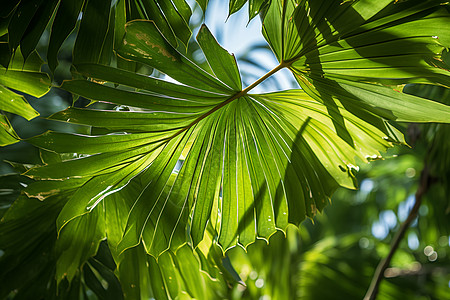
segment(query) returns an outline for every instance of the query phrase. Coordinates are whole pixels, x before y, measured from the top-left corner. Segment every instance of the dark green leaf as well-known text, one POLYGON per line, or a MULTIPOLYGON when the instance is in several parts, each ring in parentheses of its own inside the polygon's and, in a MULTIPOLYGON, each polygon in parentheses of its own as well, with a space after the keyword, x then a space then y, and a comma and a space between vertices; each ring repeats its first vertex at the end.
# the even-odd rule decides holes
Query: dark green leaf
POLYGON ((30 1, 20 1, 17 7, 14 11, 12 16, 9 22, 8 29, 9 40, 8 42, 11 50, 15 51, 19 45, 29 25, 33 19, 39 8, 42 4, 43 0, 32 0, 30 1))
POLYGON ((48 1, 44 1, 39 7, 31 21, 27 29, 22 38, 20 43, 22 55, 27 59, 30 54, 34 51, 41 37, 49 22, 52 17, 58 2, 50 0, 48 1))
POLYGON ((100 241, 105 238, 104 216, 102 210, 97 209, 91 213, 75 219, 66 226, 59 232, 55 247, 58 259, 56 265, 56 279, 58 283, 66 276, 70 283, 78 271, 80 267, 82 267, 88 259, 96 254, 100 241))
POLYGON ((108 46, 108 32, 111 10, 110 11, 111 1, 109 0, 99 0, 95 1, 88 1, 83 11, 83 15, 74 48, 73 53, 73 63, 101 63, 101 55, 104 48, 108 46))
POLYGON ((60 48, 62 44, 73 30, 74 29, 79 15, 85 1, 75 0, 62 0, 59 5, 53 24, 51 31, 49 44, 47 56, 48 64, 50 68, 53 72, 58 64, 57 57, 60 48))

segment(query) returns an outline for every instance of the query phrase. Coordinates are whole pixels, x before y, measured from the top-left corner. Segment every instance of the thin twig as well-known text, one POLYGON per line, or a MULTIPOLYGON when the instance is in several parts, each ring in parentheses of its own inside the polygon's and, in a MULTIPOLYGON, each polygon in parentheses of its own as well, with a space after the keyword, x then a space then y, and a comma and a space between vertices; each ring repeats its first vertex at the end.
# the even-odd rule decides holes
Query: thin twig
POLYGON ((364 300, 375 300, 379 290, 379 286, 384 276, 384 272, 389 266, 393 256, 398 248, 401 241, 410 225, 417 216, 422 200, 423 195, 425 194, 428 188, 429 178, 429 171, 426 163, 421 173, 419 186, 415 194, 415 201, 414 205, 409 214, 407 218, 401 226, 392 241, 390 250, 386 258, 382 259, 379 263, 374 274, 370 285, 364 298, 364 300))

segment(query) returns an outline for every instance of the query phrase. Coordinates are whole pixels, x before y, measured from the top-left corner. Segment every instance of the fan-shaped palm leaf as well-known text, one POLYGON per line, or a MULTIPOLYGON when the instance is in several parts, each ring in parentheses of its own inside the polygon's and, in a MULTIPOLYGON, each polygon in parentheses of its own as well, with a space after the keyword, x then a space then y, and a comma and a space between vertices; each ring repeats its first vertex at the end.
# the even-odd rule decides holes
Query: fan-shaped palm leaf
MULTIPOLYGON (((157 257, 168 248, 175 250, 191 238, 195 246, 201 242, 208 221, 217 231, 219 244, 225 249, 238 244, 246 246, 258 237, 266 239, 278 229, 284 229, 289 222, 297 224, 307 215, 312 216, 326 205, 333 190, 339 186, 354 187, 352 170, 356 158, 379 157, 379 151, 402 141, 401 134, 388 123, 387 119, 449 122, 449 108, 434 102, 396 92, 389 88, 362 81, 352 82, 350 77, 338 80, 318 79, 312 75, 301 82, 305 89, 258 95, 247 94, 249 90, 279 69, 288 66, 297 73, 303 55, 302 44, 289 44, 284 48, 285 36, 299 37, 294 25, 287 26, 289 35, 285 34, 283 22, 276 23, 276 8, 281 7, 278 17, 288 21, 287 8, 274 0, 264 20, 267 37, 282 63, 278 67, 246 89, 240 91, 241 83, 238 70, 233 57, 220 47, 204 26, 197 37, 214 74, 209 74, 180 54, 161 35, 153 23, 140 21, 128 23, 124 41, 118 52, 122 57, 157 68, 180 83, 171 83, 122 70, 93 64, 76 64, 77 71, 92 80, 73 80, 64 83, 62 88, 90 99, 143 108, 141 112, 106 111, 70 108, 51 117, 53 119, 102 128, 107 135, 89 136, 49 133, 31 140, 35 145, 55 152, 78 152, 89 156, 35 168, 26 172, 29 177, 58 180, 52 184, 67 188, 75 178, 80 186, 59 215, 58 231, 75 218, 92 211, 110 194, 137 180, 144 183, 144 187, 134 200, 119 248, 119 252, 143 242, 147 252, 157 257), (287 62, 281 49, 295 53, 287 62), (338 97, 347 101, 329 101, 338 97)), ((363 31, 373 13, 349 27, 358 26, 354 31, 363 31)), ((372 3, 361 0, 352 4, 351 9, 358 11, 372 3)), ((395 74, 398 69, 390 60, 385 66, 395 74)), ((399 23, 408 22, 394 14, 388 15, 399 23)), ((36 189, 28 195, 43 195, 36 189)), ((304 8, 307 3, 303 2, 298 7, 304 8)))

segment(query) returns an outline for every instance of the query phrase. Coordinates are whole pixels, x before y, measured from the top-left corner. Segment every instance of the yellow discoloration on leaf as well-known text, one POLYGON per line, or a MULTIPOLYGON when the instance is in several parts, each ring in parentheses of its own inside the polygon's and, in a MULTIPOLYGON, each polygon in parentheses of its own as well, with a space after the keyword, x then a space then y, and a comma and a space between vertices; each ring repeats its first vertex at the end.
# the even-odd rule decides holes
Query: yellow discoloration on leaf
POLYGON ((316 205, 312 204, 311 205, 311 210, 312 216, 315 216, 317 214, 317 210, 316 205))
MULTIPOLYGON (((146 45, 150 46, 153 48, 157 48, 159 53, 166 57, 171 59, 173 62, 177 61, 176 57, 172 55, 169 51, 162 46, 157 44, 152 43, 150 40, 151 40, 150 36, 144 33, 135 34, 137 35, 135 36, 140 40, 144 41, 146 45)), ((138 52, 144 55, 146 55, 140 52, 138 52)))
POLYGON ((45 192, 41 192, 37 194, 33 194, 27 193, 25 190, 25 194, 30 198, 36 198, 40 201, 43 201, 48 197, 52 195, 56 194, 60 192, 60 189, 53 189, 45 192))
POLYGON ((149 54, 143 50, 138 48, 136 48, 135 51, 144 56, 151 59, 152 58, 150 54, 149 54))
POLYGON ((97 80, 93 78, 89 78, 90 81, 95 83, 102 84, 102 85, 106 83, 108 81, 98 80, 97 80))

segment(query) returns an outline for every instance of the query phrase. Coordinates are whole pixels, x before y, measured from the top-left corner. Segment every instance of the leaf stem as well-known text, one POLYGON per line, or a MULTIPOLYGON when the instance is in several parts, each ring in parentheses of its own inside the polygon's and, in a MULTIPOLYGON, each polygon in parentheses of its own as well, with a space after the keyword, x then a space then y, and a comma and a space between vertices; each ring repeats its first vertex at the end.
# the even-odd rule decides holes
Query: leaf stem
POLYGON ((398 248, 401 241, 410 225, 417 216, 422 200, 423 195, 425 194, 428 189, 429 179, 429 169, 427 165, 425 165, 421 173, 420 184, 415 194, 415 201, 414 205, 409 214, 407 218, 401 226, 392 241, 390 250, 388 254, 385 258, 380 261, 372 278, 371 283, 363 300, 375 300, 379 290, 379 286, 381 282, 384 277, 384 272, 389 266, 394 254, 398 248))
POLYGON ((170 141, 171 139, 188 130, 205 118, 226 105, 235 100, 245 95, 251 90, 257 86, 271 76, 280 70, 284 68, 289 66, 290 64, 286 62, 282 62, 247 87, 233 95, 225 101, 217 105, 207 112, 196 119, 191 123, 178 131, 171 136, 165 139, 170 141))

